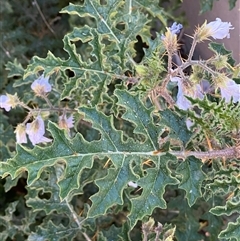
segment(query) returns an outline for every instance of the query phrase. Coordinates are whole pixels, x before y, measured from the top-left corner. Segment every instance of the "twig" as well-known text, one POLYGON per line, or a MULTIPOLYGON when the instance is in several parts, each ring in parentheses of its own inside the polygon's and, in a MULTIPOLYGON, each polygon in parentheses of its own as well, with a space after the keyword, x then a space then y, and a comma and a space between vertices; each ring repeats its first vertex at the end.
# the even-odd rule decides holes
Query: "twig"
MULTIPOLYGON (((66 199, 65 201, 73 217, 79 228, 80 229, 82 229, 82 227, 81 223, 78 218, 78 217, 75 212, 71 206, 66 199)), ((85 232, 82 232, 83 235, 87 241, 91 241, 91 240, 85 232)))
POLYGON ((11 58, 11 56, 9 52, 9 51, 6 50, 2 45, 1 43, 0 45, 1 47, 4 52, 7 56, 9 58, 11 58))
POLYGON ((224 149, 220 150, 214 150, 205 152, 189 151, 181 151, 183 152, 175 151, 170 151, 169 153, 176 156, 176 157, 184 159, 190 156, 194 156, 197 158, 201 159, 205 159, 224 158, 240 158, 240 145, 237 145, 237 146, 224 149))
POLYGON ((34 0, 34 5, 36 5, 36 7, 42 19, 46 25, 48 29, 52 32, 55 37, 56 37, 56 35, 54 31, 48 23, 39 6, 37 2, 37 0, 34 0))

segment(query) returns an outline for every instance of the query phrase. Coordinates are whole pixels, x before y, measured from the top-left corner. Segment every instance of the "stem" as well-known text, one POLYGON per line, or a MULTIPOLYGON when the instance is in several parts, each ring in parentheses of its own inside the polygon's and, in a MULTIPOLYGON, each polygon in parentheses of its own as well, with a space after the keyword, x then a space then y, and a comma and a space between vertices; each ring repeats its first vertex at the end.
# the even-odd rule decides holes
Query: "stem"
POLYGON ((205 152, 189 151, 181 151, 183 152, 175 151, 170 151, 169 153, 176 156, 176 157, 184 159, 190 156, 194 156, 197 158, 202 159, 206 159, 225 158, 240 158, 240 145, 238 145, 234 147, 225 148, 227 149, 209 151, 205 152))
POLYGON ((199 65, 200 66, 207 71, 213 75, 216 75, 216 72, 210 68, 200 61, 191 61, 191 63, 190 61, 191 65, 199 65))
POLYGON ((155 241, 159 241, 159 237, 162 231, 163 226, 162 225, 162 224, 158 222, 158 226, 155 228, 156 238, 155 236, 155 241))
POLYGON ((1 43, 0 45, 1 47, 4 52, 7 56, 9 58, 11 58, 11 56, 9 52, 9 51, 6 50, 2 45, 1 43))
POLYGON ((38 11, 42 19, 46 25, 48 29, 52 32, 55 37, 56 37, 56 35, 54 31, 48 23, 39 6, 37 0, 34 0, 34 4, 35 4, 38 11))
POLYGON ((129 0, 129 10, 128 14, 131 15, 132 13, 132 0, 129 0))
POLYGON ((194 36, 193 40, 190 51, 189 50, 189 54, 188 57, 187 62, 190 62, 192 60, 193 54, 197 44, 196 38, 194 36))
POLYGON ((172 53, 169 53, 168 51, 168 73, 166 77, 163 81, 162 86, 163 90, 165 90, 170 79, 170 77, 172 73, 171 74, 172 70, 172 53))
POLYGON ((44 108, 40 109, 39 108, 35 109, 31 109, 31 112, 47 111, 55 111, 62 112, 60 111, 71 112, 69 113, 73 112, 77 112, 77 110, 71 109, 60 108, 52 106, 53 107, 48 108, 44 108))
MULTIPOLYGON (((65 201, 73 217, 79 228, 80 230, 82 227, 81 223, 83 222, 80 222, 77 215, 71 206, 66 199, 65 201)), ((91 241, 91 240, 85 232, 82 232, 83 235, 87 241, 91 241)))
POLYGON ((31 112, 34 110, 28 106, 24 103, 20 101, 19 100, 18 105, 19 105, 31 112))
POLYGON ((46 95, 41 95, 41 96, 46 102, 49 106, 51 108, 53 108, 53 106, 51 102, 49 100, 46 95))

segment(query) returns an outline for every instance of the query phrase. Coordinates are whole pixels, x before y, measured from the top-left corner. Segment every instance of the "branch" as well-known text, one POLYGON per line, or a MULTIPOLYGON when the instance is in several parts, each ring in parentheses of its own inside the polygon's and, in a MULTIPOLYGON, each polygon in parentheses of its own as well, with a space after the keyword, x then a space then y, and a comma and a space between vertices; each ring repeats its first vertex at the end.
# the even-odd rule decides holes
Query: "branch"
POLYGON ((238 145, 224 149, 220 150, 216 150, 204 152, 190 151, 185 151, 181 152, 175 151, 170 151, 169 153, 176 156, 176 157, 184 159, 190 156, 194 156, 197 158, 201 159, 205 159, 224 158, 240 158, 240 144, 238 144, 238 145))

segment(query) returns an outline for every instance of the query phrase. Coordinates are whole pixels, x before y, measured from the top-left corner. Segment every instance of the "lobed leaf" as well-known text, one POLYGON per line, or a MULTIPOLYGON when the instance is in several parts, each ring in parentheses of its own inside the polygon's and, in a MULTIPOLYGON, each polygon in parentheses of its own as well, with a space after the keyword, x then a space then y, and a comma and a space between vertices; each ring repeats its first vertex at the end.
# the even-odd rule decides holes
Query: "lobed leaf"
POLYGON ((239 241, 240 239, 240 217, 238 217, 238 218, 235 223, 231 222, 230 222, 225 230, 224 230, 219 234, 219 238, 229 239, 231 241, 239 241))
POLYGON ((176 171, 179 172, 182 177, 181 184, 180 182, 179 188, 181 188, 185 190, 186 191, 186 195, 188 202, 189 205, 191 206, 196 202, 197 198, 202 196, 202 194, 201 189, 203 180, 205 180, 205 175, 202 170, 202 162, 198 159, 194 158, 196 157, 191 156, 186 159, 178 166, 176 171))

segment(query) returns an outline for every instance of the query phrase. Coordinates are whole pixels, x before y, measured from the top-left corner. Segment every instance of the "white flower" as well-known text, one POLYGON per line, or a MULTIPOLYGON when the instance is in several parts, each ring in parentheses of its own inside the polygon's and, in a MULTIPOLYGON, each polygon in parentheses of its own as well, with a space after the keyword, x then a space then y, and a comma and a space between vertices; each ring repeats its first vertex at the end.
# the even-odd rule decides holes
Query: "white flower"
POLYGON ((232 98, 234 103, 239 102, 240 100, 240 85, 235 83, 236 82, 230 79, 227 79, 227 81, 225 81, 224 85, 220 86, 219 86, 222 98, 226 98, 225 99, 226 102, 230 102, 231 97, 232 98))
POLYGON ((29 138, 33 145, 35 145, 39 143, 46 142, 51 142, 51 139, 47 138, 43 136, 45 133, 45 127, 43 119, 39 116, 31 123, 27 123, 26 130, 27 135, 28 133, 29 138))
POLYGON ((222 39, 226 37, 229 38, 230 36, 229 31, 230 29, 234 29, 231 24, 230 22, 222 22, 220 18, 216 18, 216 20, 209 23, 205 26, 208 28, 210 32, 210 36, 214 38, 215 39, 222 39))
POLYGON ((199 98, 199 99, 203 99, 204 96, 202 92, 202 87, 198 84, 193 85, 195 86, 191 86, 189 87, 184 84, 182 79, 178 77, 171 77, 170 80, 178 83, 178 91, 176 105, 181 109, 186 110, 190 108, 192 104, 191 103, 185 96, 188 96, 194 99, 199 98))
POLYGON ((17 143, 21 144, 22 143, 27 143, 26 130, 26 128, 24 124, 18 124, 15 131, 16 135, 16 137, 17 143))
POLYGON ((19 101, 17 95, 18 94, 12 95, 9 94, 5 95, 1 95, 0 98, 0 108, 4 108, 6 111, 10 111, 10 109, 15 107, 18 103, 19 101))
POLYGON ((49 77, 44 77, 44 75, 42 75, 32 83, 31 87, 32 89, 36 94, 37 95, 41 96, 46 94, 47 93, 51 91, 51 86, 48 81, 49 79, 49 77))
POLYGON ((59 127, 65 129, 69 130, 70 128, 74 127, 73 122, 73 115, 71 115, 68 119, 65 114, 64 114, 60 116, 59 119, 59 127))

